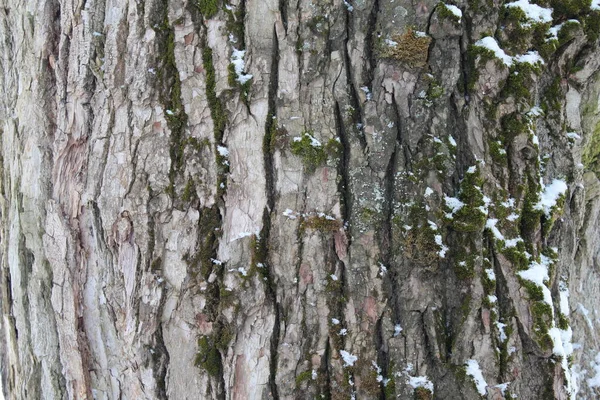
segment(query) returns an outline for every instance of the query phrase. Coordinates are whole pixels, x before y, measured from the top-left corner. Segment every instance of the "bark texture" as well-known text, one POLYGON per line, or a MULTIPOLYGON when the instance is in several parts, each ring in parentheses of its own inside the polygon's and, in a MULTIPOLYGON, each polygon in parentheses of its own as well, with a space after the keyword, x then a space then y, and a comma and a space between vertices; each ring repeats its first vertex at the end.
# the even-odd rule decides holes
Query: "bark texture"
POLYGON ((0 9, 1 162, 1 363, 4 394, 10 399, 411 399, 595 398, 600 395, 600 344, 598 335, 600 291, 600 108, 599 41, 600 13, 597 0, 538 0, 531 8, 507 7, 502 0, 459 0, 455 4, 463 13, 434 0, 27 0, 3 0, 0 9), (529 17, 535 7, 553 8, 551 21, 529 17), (493 37, 507 56, 482 48, 484 37, 493 37))

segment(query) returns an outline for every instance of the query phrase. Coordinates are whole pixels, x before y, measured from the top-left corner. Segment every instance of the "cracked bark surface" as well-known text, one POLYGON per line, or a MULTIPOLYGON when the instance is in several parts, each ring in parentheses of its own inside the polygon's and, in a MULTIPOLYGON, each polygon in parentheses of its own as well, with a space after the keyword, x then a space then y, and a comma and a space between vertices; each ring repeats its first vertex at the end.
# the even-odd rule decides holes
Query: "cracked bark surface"
POLYGON ((586 2, 537 1, 542 6, 555 8, 551 24, 524 24, 500 1, 457 1, 461 19, 433 0, 289 1, 133 0, 5 0, 0 10, 1 162, 1 300, 0 362, 4 395, 12 399, 309 399, 362 399, 593 398, 599 396, 600 371, 597 311, 600 297, 600 188, 598 160, 600 137, 599 13, 586 2), (509 67, 474 44, 491 35, 511 57, 538 50, 544 64, 515 63, 509 67), (541 194, 557 178, 569 188, 548 213, 537 208, 541 194), (548 267, 548 278, 539 287, 520 275, 537 263, 548 267), (487 387, 481 392, 466 366, 469 360, 477 361, 487 387), (563 22, 556 41, 546 41, 545 31, 563 22), (572 339, 558 342, 552 333, 568 335, 572 328, 572 339), (460 198, 462 211, 447 204, 460 198), (572 353, 559 350, 573 343, 572 353))

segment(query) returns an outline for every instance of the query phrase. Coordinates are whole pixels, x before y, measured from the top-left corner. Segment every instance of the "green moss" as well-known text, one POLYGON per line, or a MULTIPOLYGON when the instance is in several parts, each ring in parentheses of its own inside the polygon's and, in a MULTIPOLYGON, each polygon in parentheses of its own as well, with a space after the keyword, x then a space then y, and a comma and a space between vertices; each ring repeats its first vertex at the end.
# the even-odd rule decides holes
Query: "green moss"
POLYGON ((203 66, 206 73, 206 93, 210 110, 214 125, 214 131, 215 141, 219 144, 221 144, 223 139, 223 135, 227 119, 223 105, 216 95, 216 77, 213 63, 212 50, 205 42, 202 51, 203 66))
POLYGON ((329 218, 325 216, 311 216, 306 218, 301 222, 300 229, 306 230, 307 229, 315 230, 326 233, 327 232, 336 232, 342 227, 342 223, 338 220, 329 218))
POLYGON ((418 35, 412 28, 408 28, 404 34, 392 36, 392 41, 398 44, 392 46, 382 45, 380 49, 380 57, 395 60, 414 68, 422 68, 426 66, 427 62, 429 47, 431 41, 431 37, 418 35))
POLYGON ((307 370, 297 375, 295 380, 296 384, 297 389, 303 382, 308 381, 312 378, 312 372, 311 370, 307 370))
POLYGON ((195 359, 195 365, 205 370, 210 376, 218 376, 222 368, 221 356, 217 348, 209 336, 201 336, 198 340, 198 352, 195 359))
POLYGON ((443 2, 439 2, 437 6, 437 10, 439 18, 442 19, 446 19, 458 24, 460 23, 461 18, 452 12, 443 2))
POLYGON ((150 268, 151 272, 156 273, 162 271, 162 258, 160 257, 158 257, 152 261, 150 268))
POLYGON ((590 170, 600 174, 600 122, 598 122, 594 128, 583 150, 582 158, 582 162, 587 170, 590 170))
POLYGON ((537 182, 533 179, 528 179, 528 188, 525 196, 523 208, 521 213, 520 224, 520 229, 523 237, 525 238, 530 237, 533 232, 538 229, 543 211, 536 208, 535 207, 539 200, 539 195, 540 189, 539 182, 537 182))
POLYGON ((314 173, 317 168, 325 165, 328 159, 332 158, 337 160, 341 151, 341 145, 339 141, 331 138, 325 146, 319 145, 321 144, 316 145, 312 131, 305 131, 300 137, 294 138, 290 146, 292 154, 300 157, 307 173, 314 173))
POLYGON ((507 164, 507 153, 505 149, 506 147, 501 140, 491 140, 489 143, 489 148, 490 154, 493 160, 497 163, 503 166, 507 164))
POLYGON ((439 247, 435 241, 435 236, 437 231, 432 228, 427 216, 427 212, 423 203, 415 203, 410 208, 408 214, 408 222, 409 230, 404 226, 402 218, 396 215, 393 219, 394 227, 394 240, 399 242, 400 246, 397 247, 400 255, 415 262, 426 265, 430 265, 439 259, 439 247))
POLYGON ((481 187, 483 183, 478 169, 472 173, 466 173, 460 185, 460 190, 458 196, 459 200, 464 203, 464 206, 454 213, 451 225, 454 230, 461 232, 479 232, 483 230, 488 216, 483 212, 482 208, 485 204, 483 200, 484 196, 481 187))
POLYGON ((190 178, 187 183, 184 189, 182 196, 182 200, 185 202, 189 202, 196 198, 197 197, 193 180, 190 178))
POLYGON ((389 376, 387 383, 387 384, 384 389, 384 394, 386 399, 390 399, 395 398, 396 392, 396 386, 395 377, 391 369, 387 370, 390 371, 389 376))
POLYGON ((216 253, 220 231, 218 229, 221 223, 220 211, 216 205, 210 208, 201 208, 198 225, 199 229, 198 234, 197 248, 195 254, 188 260, 188 267, 193 277, 200 274, 203 279, 208 279, 208 277, 213 270, 213 261, 216 257, 216 253))
POLYGON ((569 321, 567 317, 561 312, 558 312, 558 327, 562 330, 567 330, 569 327, 569 321))
POLYGON ((516 102, 523 102, 529 105, 532 99, 532 95, 530 89, 533 85, 534 80, 533 80, 532 76, 540 73, 541 71, 539 66, 535 66, 529 63, 516 63, 510 67, 510 71, 504 87, 501 94, 506 97, 513 97, 516 102))
MULTIPOLYGON (((474 89, 480 75, 479 71, 481 67, 479 65, 487 63, 487 61, 495 59, 495 54, 490 50, 484 47, 472 45, 469 45, 467 52, 468 70, 469 71, 467 85, 468 90, 471 91, 474 89)), ((500 61, 498 65, 503 65, 500 61)))
POLYGON ((564 97, 561 86, 561 77, 555 77, 551 84, 547 87, 543 94, 542 99, 541 107, 543 111, 547 114, 551 112, 560 112, 561 110, 564 97))
POLYGON ((549 2, 551 7, 553 8, 553 17, 557 19, 576 19, 580 16, 586 14, 590 12, 591 0, 550 0, 549 2))
POLYGON ((525 252, 526 250, 524 242, 517 242, 516 246, 512 247, 503 247, 501 251, 504 256, 515 266, 517 270, 527 269, 529 264, 529 260, 525 252))
POLYGON ((584 22, 584 31, 587 37, 589 42, 596 42, 600 35, 600 11, 593 11, 586 15, 583 20, 584 22))
POLYGON ((512 113, 503 117, 501 121, 502 132, 505 137, 507 142, 511 141, 517 136, 528 131, 529 118, 519 113, 512 113))
POLYGON ((430 390, 426 388, 422 387, 418 387, 414 389, 414 399, 417 400, 430 400, 434 397, 433 396, 430 390))
POLYGON ((198 8, 204 17, 206 19, 210 19, 216 15, 219 9, 219 0, 196 0, 196 4, 198 8))
POLYGON ((556 201, 556 203, 550 211, 550 217, 546 216, 543 218, 542 229, 542 233, 544 237, 547 237, 553 227, 556 220, 562 215, 566 198, 566 194, 562 194, 556 201))

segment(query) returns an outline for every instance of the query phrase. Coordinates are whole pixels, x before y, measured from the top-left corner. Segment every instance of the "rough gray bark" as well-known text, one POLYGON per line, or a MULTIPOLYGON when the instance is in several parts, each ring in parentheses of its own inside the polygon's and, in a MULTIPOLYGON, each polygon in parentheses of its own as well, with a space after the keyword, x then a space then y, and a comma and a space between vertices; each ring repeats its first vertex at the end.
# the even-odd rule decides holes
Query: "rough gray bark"
POLYGON ((462 19, 434 0, 287 1, 149 0, 3 0, 0 12, 2 175, 1 188, 1 360, 3 387, 7 398, 190 399, 357 399, 594 398, 600 394, 593 378, 600 375, 597 307, 600 294, 600 188, 598 160, 600 141, 599 11, 590 10, 590 1, 537 1, 554 10, 552 23, 532 23, 497 0, 458 1, 462 19), (546 62, 535 67, 515 61, 511 68, 474 43, 491 34, 510 57, 537 50, 546 62), (568 183, 568 189, 546 213, 536 207, 555 178, 568 183), (548 269, 548 279, 539 285, 522 277, 537 266, 548 269), (479 390, 467 363, 476 361, 486 382, 479 390), (564 24, 555 41, 545 41, 546 30, 569 19, 580 21, 564 24), (452 197, 460 200, 463 208, 452 210, 452 197))

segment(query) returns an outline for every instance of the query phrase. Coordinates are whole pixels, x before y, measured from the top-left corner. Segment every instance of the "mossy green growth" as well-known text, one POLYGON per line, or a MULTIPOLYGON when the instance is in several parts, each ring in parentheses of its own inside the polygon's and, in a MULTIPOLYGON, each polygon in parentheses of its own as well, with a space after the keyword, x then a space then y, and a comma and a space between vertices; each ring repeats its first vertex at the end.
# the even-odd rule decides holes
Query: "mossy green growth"
POLYGON ((196 0, 196 3, 195 3, 205 19, 209 19, 215 16, 219 9, 219 0, 196 0))
POLYGON ((551 112, 560 112, 563 103, 564 95, 562 91, 561 84, 561 77, 555 77, 551 84, 547 87, 543 94, 542 99, 541 107, 543 111, 547 114, 551 112))
POLYGON ((506 165, 507 161, 507 153, 505 147, 506 147, 502 140, 490 140, 489 144, 489 148, 490 154, 493 160, 497 163, 501 165, 506 165))
POLYGON ((502 92, 503 96, 508 97, 512 96, 516 102, 524 102, 528 107, 532 99, 532 95, 529 89, 533 86, 533 80, 532 75, 540 74, 541 70, 540 65, 533 65, 529 63, 515 63, 510 68, 509 74, 502 92))
POLYGON ((519 113, 512 113, 507 115, 502 118, 501 123, 502 131, 506 141, 509 142, 513 140, 517 136, 523 133, 528 132, 528 125, 530 121, 528 117, 519 113))
POLYGON ((215 140, 218 145, 222 143, 224 131, 227 120, 227 118, 224 107, 216 94, 216 76, 213 62, 212 49, 204 42, 202 50, 202 56, 203 64, 206 74, 206 93, 211 114, 211 118, 213 119, 215 140))
POLYGON ((222 368, 221 356, 218 349, 210 336, 201 336, 198 340, 198 352, 195 359, 195 365, 205 370, 210 376, 218 376, 222 368))
POLYGON ((587 170, 590 170, 600 174, 600 122, 598 122, 594 128, 590 136, 588 141, 583 150, 582 158, 582 162, 587 170))
POLYGON ((439 259, 439 246, 435 240, 436 231, 427 217, 427 212, 423 203, 415 203, 410 206, 408 217, 408 224, 404 225, 400 216, 396 215, 392 220, 394 227, 394 240, 399 241, 400 245, 398 248, 402 256, 424 265, 430 265, 439 259))
POLYGON ((543 212, 535 206, 539 203, 540 184, 533 179, 529 178, 527 191, 525 195, 520 221, 520 229, 523 237, 528 238, 539 226, 543 212))
POLYGON ((451 21, 457 24, 459 24, 461 20, 461 18, 453 12, 447 7, 445 3, 441 2, 439 2, 437 6, 437 10, 439 18, 442 19, 446 19, 451 21))
POLYGON ((470 45, 467 50, 467 55, 468 67, 469 75, 467 83, 467 87, 468 91, 472 91, 475 87, 480 75, 479 71, 480 67, 480 64, 484 64, 491 60, 495 60, 497 65, 502 68, 504 64, 500 60, 495 58, 494 52, 482 46, 470 45))
POLYGON ((189 178, 182 195, 182 200, 185 202, 189 202, 198 197, 195 190, 195 186, 192 178, 189 178))
POLYGON ((562 19, 575 19, 590 12, 591 0, 550 0, 549 3, 553 10, 553 18, 561 20, 562 19))
POLYGON ((307 370, 297 375, 295 379, 296 386, 298 389, 303 382, 308 381, 312 378, 312 372, 311 370, 307 370))
POLYGON ((546 216, 543 218, 542 229, 542 233, 545 238, 551 231, 556 221, 562 214, 564 210, 564 205, 566 200, 566 196, 567 195, 563 194, 558 197, 555 204, 550 211, 550 216, 546 216))
POLYGON ((515 266, 517 270, 527 269, 529 264, 529 260, 526 254, 526 246, 524 242, 521 241, 516 243, 515 247, 503 247, 501 251, 504 256, 515 266))
POLYGON ((342 227, 342 223, 338 220, 330 217, 324 216, 311 216, 303 219, 300 225, 300 229, 303 230, 309 229, 319 231, 324 233, 331 232, 336 232, 342 227))
MULTIPOLYGON (((396 394, 396 384, 395 377, 393 373, 390 373, 389 376, 387 383, 384 388, 384 394, 386 399, 390 399, 395 398, 396 394)), ((390 369, 388 369, 388 371, 393 371, 390 369)))
POLYGON ((600 11, 592 11, 584 17, 584 31, 587 37, 590 42, 596 42, 600 35, 600 11))
POLYGON ((429 389, 422 387, 418 387, 414 389, 414 399, 417 400, 429 400, 433 399, 433 395, 431 391, 429 389))
POLYGON ((483 181, 480 177, 479 169, 475 169, 475 171, 466 173, 460 184, 460 190, 457 198, 464 204, 461 208, 454 213, 451 222, 451 226, 454 230, 462 232, 479 232, 483 230, 487 219, 487 215, 484 211, 485 202, 481 188, 483 181))
POLYGON ((221 221, 220 211, 216 205, 210 208, 201 208, 198 225, 199 229, 197 247, 196 253, 188 260, 188 267, 192 276, 200 275, 203 279, 208 279, 208 277, 213 270, 213 261, 216 257, 216 252, 220 235, 220 230, 216 230, 220 227, 221 221))
POLYGON ((294 138, 290 146, 292 154, 300 157, 307 173, 314 173, 317 168, 325 165, 328 159, 338 159, 341 152, 341 143, 335 139, 330 139, 325 146, 315 139, 312 131, 306 131, 300 136, 294 138))
POLYGON ((421 68, 426 67, 430 43, 432 39, 428 36, 419 34, 412 28, 408 28, 405 33, 392 36, 393 45, 389 45, 381 44, 379 53, 381 57, 396 60, 412 68, 421 68))

